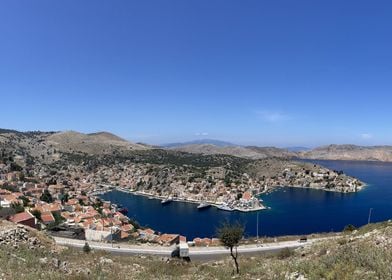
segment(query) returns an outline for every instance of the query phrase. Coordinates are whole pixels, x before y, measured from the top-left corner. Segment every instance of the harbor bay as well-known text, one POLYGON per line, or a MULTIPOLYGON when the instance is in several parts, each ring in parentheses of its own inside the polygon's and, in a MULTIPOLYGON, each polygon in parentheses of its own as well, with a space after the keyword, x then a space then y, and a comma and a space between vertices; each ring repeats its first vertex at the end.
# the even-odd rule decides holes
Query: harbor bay
POLYGON ((197 237, 212 237, 216 235, 216 228, 224 221, 239 221, 245 225, 247 237, 256 236, 257 232, 257 216, 259 216, 258 232, 260 236, 298 235, 319 232, 341 231, 348 223, 358 226, 368 223, 370 209, 372 209, 370 218, 372 222, 387 220, 392 218, 392 210, 390 206, 392 199, 392 163, 370 162, 336 161, 311 161, 334 170, 343 170, 346 174, 356 177, 369 185, 361 191, 356 193, 340 193, 304 188, 290 188, 282 187, 271 193, 260 196, 264 205, 271 209, 254 212, 245 213, 237 211, 225 211, 212 207, 201 210, 197 209, 197 204, 175 201, 162 205, 161 200, 122 192, 116 190, 101 195, 102 199, 109 200, 113 203, 120 204, 127 208, 129 217, 136 220, 143 226, 150 227, 157 231, 169 233, 178 233, 190 239, 197 237))

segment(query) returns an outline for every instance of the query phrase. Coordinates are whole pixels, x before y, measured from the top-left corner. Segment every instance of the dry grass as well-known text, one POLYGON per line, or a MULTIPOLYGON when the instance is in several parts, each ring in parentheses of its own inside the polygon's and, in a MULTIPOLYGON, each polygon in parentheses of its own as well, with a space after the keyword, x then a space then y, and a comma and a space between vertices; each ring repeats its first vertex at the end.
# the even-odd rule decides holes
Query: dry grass
POLYGON ((5 247, 0 247, 0 278, 5 279, 153 279, 242 279, 285 279, 293 273, 303 275, 309 279, 391 279, 392 273, 392 251, 388 244, 392 236, 392 224, 388 223, 370 225, 351 234, 344 235, 342 238, 319 243, 307 248, 297 250, 293 252, 283 253, 270 257, 239 257, 241 273, 239 276, 233 276, 233 264, 230 258, 220 261, 204 263, 194 262, 188 263, 177 260, 164 260, 153 257, 141 257, 115 256, 98 251, 87 254, 75 249, 58 250, 38 249, 33 251, 23 247, 16 249, 5 247), (70 273, 66 273, 52 264, 53 257, 67 263, 67 268, 70 273), (48 258, 48 263, 42 265, 40 258, 48 258), (381 243, 376 240, 381 236, 387 243, 381 243))

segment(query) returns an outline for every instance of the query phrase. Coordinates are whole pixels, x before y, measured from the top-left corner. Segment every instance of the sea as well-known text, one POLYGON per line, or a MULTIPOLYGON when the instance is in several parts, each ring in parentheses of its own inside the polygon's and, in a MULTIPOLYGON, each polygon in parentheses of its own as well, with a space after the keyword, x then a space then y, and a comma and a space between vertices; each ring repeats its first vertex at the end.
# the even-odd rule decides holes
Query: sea
POLYGON ((217 229, 223 222, 241 222, 245 227, 246 237, 253 237, 257 235, 270 237, 286 235, 304 235, 312 233, 320 233, 341 231, 346 225, 351 224, 358 227, 371 222, 378 222, 392 219, 392 163, 348 161, 334 161, 318 160, 313 162, 334 170, 342 170, 345 174, 356 177, 368 185, 362 191, 348 194, 329 192, 304 188, 296 188, 282 187, 268 194, 260 195, 264 205, 271 209, 245 213, 236 211, 230 212, 219 210, 213 207, 203 210, 197 210, 197 204, 182 202, 172 202, 163 206, 159 200, 122 192, 116 190, 103 194, 101 198, 116 204, 120 204, 128 209, 128 217, 136 220, 140 225, 151 228, 162 233, 174 233, 184 235, 190 240, 196 237, 206 237, 211 238, 216 236, 217 229))

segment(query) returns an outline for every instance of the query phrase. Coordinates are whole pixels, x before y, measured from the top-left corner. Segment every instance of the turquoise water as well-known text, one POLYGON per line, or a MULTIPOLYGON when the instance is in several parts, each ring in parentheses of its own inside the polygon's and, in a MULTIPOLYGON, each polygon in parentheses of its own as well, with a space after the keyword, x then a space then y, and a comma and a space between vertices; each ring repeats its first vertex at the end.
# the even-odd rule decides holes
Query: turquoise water
MULTIPOLYGON (((265 205, 272 209, 259 212, 259 235, 272 236, 298 234, 306 234, 316 232, 341 231, 347 223, 358 226, 366 224, 368 220, 369 209, 373 208, 371 219, 372 222, 388 220, 392 218, 392 163, 384 163, 338 161, 313 161, 329 168, 337 170, 343 170, 346 174, 354 176, 370 185, 359 193, 345 194, 298 188, 281 188, 270 194, 261 196, 265 205)), ((135 219, 141 224, 161 232, 182 234, 191 239, 195 237, 215 237, 216 229, 224 220, 239 221, 246 225, 246 236, 256 236, 256 213, 229 212, 218 210, 214 207, 201 211, 196 208, 196 204, 173 202, 167 205, 161 205, 160 200, 151 200, 145 197, 115 191, 101 195, 102 198, 127 207, 129 211, 128 216, 135 219)))

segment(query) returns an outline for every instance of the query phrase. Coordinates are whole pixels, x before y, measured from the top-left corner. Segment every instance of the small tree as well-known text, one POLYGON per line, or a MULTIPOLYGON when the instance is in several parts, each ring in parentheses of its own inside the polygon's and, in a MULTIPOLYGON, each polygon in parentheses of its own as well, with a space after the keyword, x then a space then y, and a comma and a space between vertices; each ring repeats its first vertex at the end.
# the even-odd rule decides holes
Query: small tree
POLYGON ((50 193, 46 188, 40 198, 40 200, 48 203, 52 203, 53 201, 52 195, 50 193))
POLYGON ((14 209, 16 213, 21 213, 25 211, 24 206, 19 203, 13 203, 10 205, 12 206, 10 207, 14 209))
POLYGON ((23 201, 23 206, 26 207, 27 207, 30 202, 29 198, 26 197, 26 196, 22 196, 18 198, 23 201))
POLYGON ((349 224, 347 225, 346 225, 343 231, 346 232, 351 232, 357 229, 356 228, 354 225, 350 224, 349 224))
POLYGON ((218 229, 217 233, 220 240, 223 244, 223 245, 229 249, 230 249, 230 254, 234 261, 236 269, 237 274, 239 274, 238 253, 237 248, 241 239, 242 239, 244 232, 244 226, 237 222, 238 223, 231 224, 228 222, 224 222, 218 229), (235 249, 235 254, 233 251, 234 247, 235 249))
POLYGON ((91 249, 88 243, 86 241, 84 247, 83 245, 83 250, 85 253, 89 253, 91 250, 91 249))
POLYGON ((31 214, 35 216, 36 219, 41 220, 41 212, 40 211, 35 209, 36 210, 31 211, 31 214))

